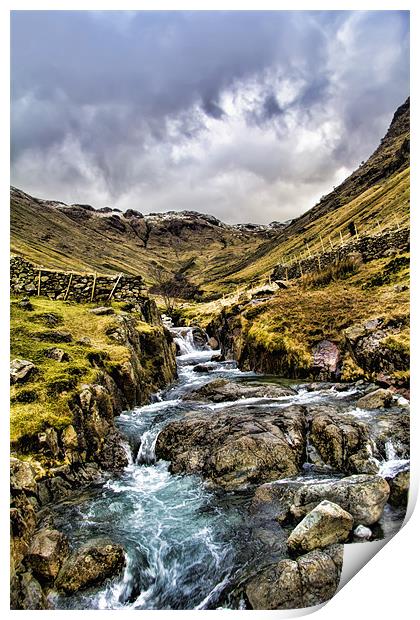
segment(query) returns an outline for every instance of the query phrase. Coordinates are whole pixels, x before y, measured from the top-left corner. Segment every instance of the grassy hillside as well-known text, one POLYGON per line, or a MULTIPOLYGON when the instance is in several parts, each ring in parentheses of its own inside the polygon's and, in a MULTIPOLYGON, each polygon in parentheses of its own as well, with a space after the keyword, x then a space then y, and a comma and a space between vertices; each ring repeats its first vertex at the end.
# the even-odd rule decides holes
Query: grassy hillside
POLYGON ((311 209, 282 229, 268 227, 254 231, 224 224, 212 217, 193 212, 142 215, 132 209, 123 214, 111 209, 96 210, 86 205, 68 205, 39 200, 15 189, 11 192, 11 247, 13 251, 43 266, 106 273, 124 272, 143 275, 148 283, 152 282, 153 265, 158 264, 169 272, 181 271, 203 289, 208 299, 266 280, 275 265, 335 246, 350 237, 349 225, 352 221, 360 234, 378 232, 384 229, 409 226, 409 130, 410 108, 408 99, 396 112, 386 135, 372 156, 341 184, 311 209))

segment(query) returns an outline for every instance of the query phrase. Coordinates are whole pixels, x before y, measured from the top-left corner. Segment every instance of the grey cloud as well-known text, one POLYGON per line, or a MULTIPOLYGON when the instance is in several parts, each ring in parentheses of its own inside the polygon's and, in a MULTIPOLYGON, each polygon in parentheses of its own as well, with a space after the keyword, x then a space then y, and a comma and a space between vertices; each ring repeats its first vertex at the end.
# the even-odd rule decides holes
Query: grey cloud
POLYGON ((375 148, 390 121, 393 112, 408 94, 408 14, 404 12, 180 12, 136 12, 20 11, 12 14, 12 183, 43 197, 128 208, 139 201, 143 211, 189 208, 210 212, 228 221, 250 220, 261 221, 291 217, 308 208, 336 182, 339 176, 351 170, 375 148), (281 90, 286 82, 294 92, 288 98, 281 90))

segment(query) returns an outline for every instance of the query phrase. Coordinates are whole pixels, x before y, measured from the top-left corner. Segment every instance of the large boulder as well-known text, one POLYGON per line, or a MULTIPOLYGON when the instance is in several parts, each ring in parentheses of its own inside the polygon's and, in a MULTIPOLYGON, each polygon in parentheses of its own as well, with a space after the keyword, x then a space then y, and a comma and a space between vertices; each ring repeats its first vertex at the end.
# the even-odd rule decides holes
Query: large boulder
POLYGON ((337 504, 353 516, 355 522, 364 525, 370 525, 377 522, 381 517, 390 492, 389 485, 385 479, 377 475, 354 475, 335 481, 316 484, 304 484, 294 493, 293 502, 290 508, 291 514, 296 518, 300 518, 305 515, 323 500, 328 500, 337 504))
POLYGON ((391 406, 393 398, 393 393, 391 390, 380 388, 365 395, 359 399, 356 404, 360 409, 365 409, 370 410, 383 408, 387 408, 391 406))
POLYGON ((345 542, 347 539, 353 526, 353 518, 351 514, 344 510, 338 505, 325 499, 308 513, 300 523, 295 528, 290 535, 287 542, 290 549, 294 551, 311 551, 318 548, 323 548, 336 543, 345 542))
POLYGON ((71 554, 64 562, 60 570, 55 583, 56 588, 63 590, 68 593, 72 593, 90 586, 102 583, 106 579, 120 573, 123 569, 125 562, 125 555, 123 547, 107 539, 100 538, 88 542, 71 554))
POLYGON ((10 364, 10 384, 21 383, 26 382, 34 373, 36 369, 35 365, 31 361, 27 360, 17 359, 13 359, 10 364))
POLYGON ((30 567, 39 579, 49 581, 53 581, 57 576, 64 559, 68 554, 69 550, 68 541, 64 534, 55 529, 43 528, 35 534, 32 540, 27 558, 30 567))
POLYGON ((37 494, 37 484, 35 478, 35 470, 29 462, 18 459, 14 457, 10 457, 10 484, 12 492, 22 492, 29 494, 37 494))
POLYGON ((250 483, 258 483, 297 474, 303 464, 305 451, 305 419, 303 407, 291 406, 278 412, 253 414, 245 411, 232 408, 227 412, 219 412, 212 415, 204 414, 194 414, 184 419, 170 422, 158 435, 155 451, 157 457, 171 461, 171 472, 176 473, 200 473, 215 484, 230 489, 234 489, 250 483))
POLYGON ((307 482, 301 481, 275 481, 264 484, 258 487, 255 492, 250 507, 251 514, 278 520, 281 524, 288 520, 301 519, 323 500, 328 500, 337 504, 352 515, 356 523, 369 525, 377 522, 381 517, 390 493, 389 483, 379 475, 367 475, 361 474, 334 480, 323 480, 307 482))
POLYGON ((69 357, 68 353, 63 350, 63 349, 55 347, 53 347, 48 349, 44 351, 45 356, 56 361, 60 362, 64 362, 69 361, 69 357))
POLYGON ((339 375, 339 367, 341 355, 338 346, 334 343, 327 340, 323 340, 314 347, 312 354, 312 360, 311 373, 317 380, 328 381, 336 379, 339 375))
POLYGON ((374 446, 369 435, 369 429, 367 425, 353 416, 339 413, 329 406, 311 406, 307 408, 309 429, 308 436, 308 451, 311 461, 318 465, 324 464, 337 471, 350 474, 357 473, 378 473, 378 463, 373 456, 374 446))
POLYGON ((296 394, 293 389, 271 384, 255 385, 230 381, 226 379, 216 379, 185 396, 185 399, 197 401, 211 401, 217 403, 221 402, 234 401, 244 398, 279 398, 296 394))
POLYGON ((299 557, 295 560, 285 559, 269 566, 248 581, 245 588, 246 596, 252 609, 268 610, 281 609, 293 609, 309 607, 325 602, 332 598, 336 591, 340 580, 343 557, 343 549, 341 545, 334 545, 321 551, 317 550, 299 557))

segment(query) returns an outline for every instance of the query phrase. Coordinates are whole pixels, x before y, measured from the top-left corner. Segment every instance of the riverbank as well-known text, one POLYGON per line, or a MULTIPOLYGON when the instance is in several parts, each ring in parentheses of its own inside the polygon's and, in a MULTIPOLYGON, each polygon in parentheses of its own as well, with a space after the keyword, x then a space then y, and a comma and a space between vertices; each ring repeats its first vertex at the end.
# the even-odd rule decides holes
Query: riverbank
POLYGON ((302 383, 240 371, 232 361, 211 361, 219 354, 194 343, 190 330, 181 331, 183 355, 177 356, 179 381, 170 388, 158 393, 154 403, 123 412, 115 421, 127 441, 132 459, 122 472, 69 497, 43 507, 36 537, 47 529, 57 531, 66 538, 67 551, 58 554, 61 576, 57 582, 35 574, 43 582, 49 605, 61 609, 214 609, 219 608, 264 609, 312 606, 333 596, 340 577, 342 543, 388 537, 400 527, 405 511, 401 476, 408 473, 408 403, 396 395, 386 402, 386 407, 371 408, 376 387, 363 382, 358 384, 302 383), (65 572, 77 553, 98 544, 98 537, 123 550, 125 566, 116 564, 112 573, 103 572, 92 582, 86 574, 84 584, 75 591, 63 590, 65 572), (350 515, 351 526, 338 534, 335 528, 311 550, 292 549, 289 539, 305 517, 325 498, 350 515), (295 468, 283 468, 286 443, 295 468), (349 501, 349 488, 355 489, 357 501, 349 501), (202 428, 202 439, 196 434, 202 428))

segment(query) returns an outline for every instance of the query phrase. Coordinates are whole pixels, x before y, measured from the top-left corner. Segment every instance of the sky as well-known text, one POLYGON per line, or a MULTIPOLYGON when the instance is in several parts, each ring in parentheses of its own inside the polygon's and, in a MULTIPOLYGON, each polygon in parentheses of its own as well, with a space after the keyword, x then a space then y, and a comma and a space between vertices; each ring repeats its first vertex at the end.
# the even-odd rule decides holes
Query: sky
POLYGON ((208 213, 228 223, 285 221, 306 211, 350 174, 376 148, 388 128, 395 110, 409 96, 409 15, 403 11, 155 11, 15 11, 11 17, 11 184, 39 198, 135 210, 145 213, 187 209, 208 213))

